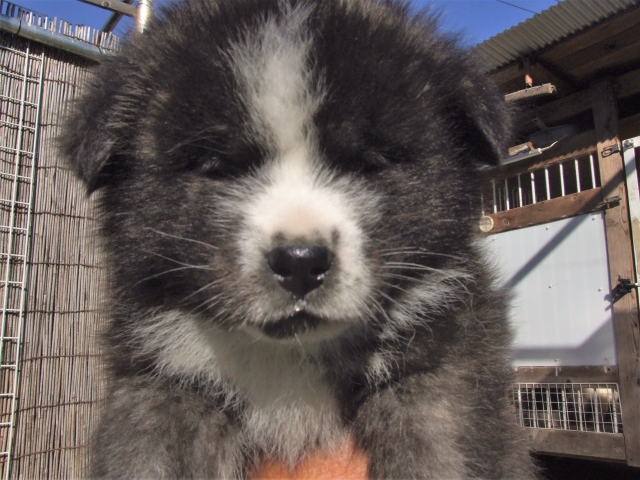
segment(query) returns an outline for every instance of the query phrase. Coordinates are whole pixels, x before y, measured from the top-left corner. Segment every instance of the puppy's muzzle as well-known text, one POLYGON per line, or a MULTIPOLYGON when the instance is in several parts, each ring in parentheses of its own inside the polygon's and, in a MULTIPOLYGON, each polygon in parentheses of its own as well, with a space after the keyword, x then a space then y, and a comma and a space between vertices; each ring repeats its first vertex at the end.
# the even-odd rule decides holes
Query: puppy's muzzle
POLYGON ((291 245, 273 248, 266 256, 268 264, 282 288, 290 292, 297 299, 302 299, 311 291, 321 286, 332 265, 333 255, 328 248, 318 245, 310 246, 291 245))

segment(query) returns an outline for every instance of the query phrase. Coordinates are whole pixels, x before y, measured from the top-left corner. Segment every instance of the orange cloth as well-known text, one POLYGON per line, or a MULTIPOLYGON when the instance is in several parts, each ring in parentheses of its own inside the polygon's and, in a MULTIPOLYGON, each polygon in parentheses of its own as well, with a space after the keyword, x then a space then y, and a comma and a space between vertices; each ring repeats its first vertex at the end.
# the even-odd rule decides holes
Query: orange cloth
POLYGON ((356 450, 352 442, 348 442, 344 447, 336 451, 317 451, 304 458, 292 471, 282 462, 278 460, 268 459, 263 460, 259 466, 250 476, 250 480, 366 480, 368 464, 367 457, 363 452, 356 450))

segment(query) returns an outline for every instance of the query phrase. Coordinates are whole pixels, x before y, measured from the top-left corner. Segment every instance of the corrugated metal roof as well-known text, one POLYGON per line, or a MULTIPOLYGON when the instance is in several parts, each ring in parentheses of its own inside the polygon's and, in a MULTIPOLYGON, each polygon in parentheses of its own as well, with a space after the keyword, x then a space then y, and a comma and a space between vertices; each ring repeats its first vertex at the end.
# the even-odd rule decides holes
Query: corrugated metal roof
POLYGON ((552 44, 635 5, 640 5, 640 0, 564 0, 521 23, 479 44, 472 49, 480 58, 487 71, 491 71, 519 59, 524 58, 552 44))

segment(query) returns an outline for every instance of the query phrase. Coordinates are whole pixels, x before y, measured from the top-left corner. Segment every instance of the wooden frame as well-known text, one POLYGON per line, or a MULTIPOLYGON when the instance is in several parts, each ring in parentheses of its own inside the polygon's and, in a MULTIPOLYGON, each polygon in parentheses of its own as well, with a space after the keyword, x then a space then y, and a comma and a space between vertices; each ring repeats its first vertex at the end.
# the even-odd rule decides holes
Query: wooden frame
POLYGON ((558 455, 580 458, 597 459, 610 461, 625 462, 627 458, 626 455, 625 434, 618 434, 585 432, 561 430, 531 428, 521 427, 525 428, 533 449, 537 454, 558 455))
POLYGON ((498 233, 518 228, 535 225, 595 211, 603 207, 601 187, 596 188, 573 194, 540 202, 530 205, 488 215, 494 223, 490 233, 498 233))
POLYGON ((617 366, 573 366, 571 367, 518 367, 514 368, 515 376, 516 383, 619 383, 619 374, 617 366))
MULTIPOLYGON (((615 195, 620 195, 620 204, 605 211, 605 225, 611 285, 615 286, 620 278, 635 278, 629 216, 626 192, 624 163, 620 152, 604 156, 603 151, 608 147, 619 144, 617 106, 611 80, 603 79, 593 83, 590 88, 592 98, 594 122, 597 140, 597 148, 601 179, 603 199, 615 195)), ((633 291, 612 303, 620 383, 619 383, 622 413, 625 424, 634 427, 626 429, 624 434, 627 465, 640 467, 640 339, 637 292, 633 291)))

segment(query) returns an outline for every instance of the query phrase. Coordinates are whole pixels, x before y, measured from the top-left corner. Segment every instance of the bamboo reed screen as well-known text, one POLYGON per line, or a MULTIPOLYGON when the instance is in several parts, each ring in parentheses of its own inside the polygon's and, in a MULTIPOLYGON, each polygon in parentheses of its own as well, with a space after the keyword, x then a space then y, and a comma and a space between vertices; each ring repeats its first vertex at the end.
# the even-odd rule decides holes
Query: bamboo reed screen
POLYGON ((93 241, 90 205, 81 186, 67 169, 56 151, 55 143, 68 100, 76 97, 86 78, 90 61, 0 31, 0 299, 3 303, 0 355, 0 464, 3 478, 49 478, 83 477, 90 429, 98 413, 98 400, 102 387, 96 337, 102 324, 98 309, 102 280, 99 255, 93 241))

